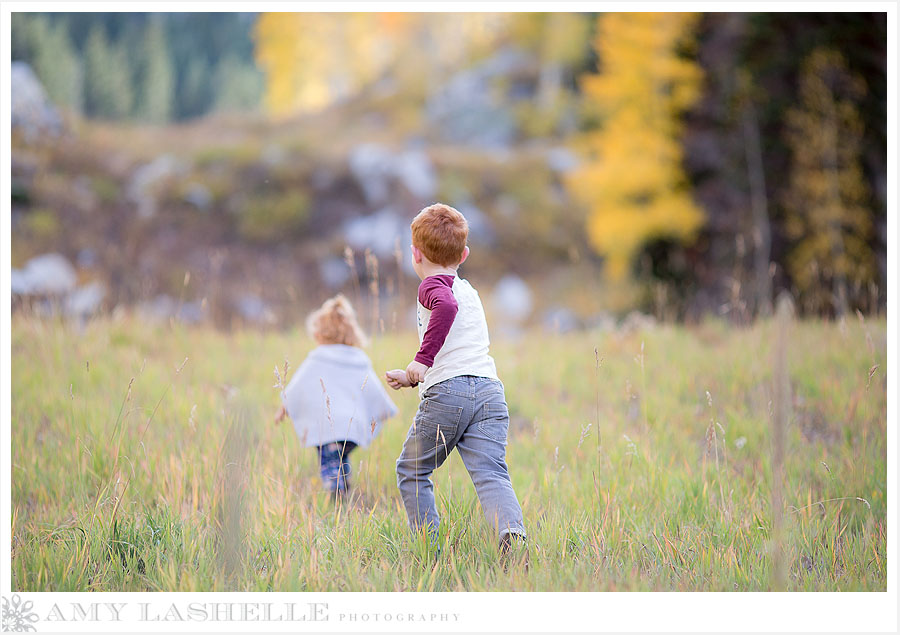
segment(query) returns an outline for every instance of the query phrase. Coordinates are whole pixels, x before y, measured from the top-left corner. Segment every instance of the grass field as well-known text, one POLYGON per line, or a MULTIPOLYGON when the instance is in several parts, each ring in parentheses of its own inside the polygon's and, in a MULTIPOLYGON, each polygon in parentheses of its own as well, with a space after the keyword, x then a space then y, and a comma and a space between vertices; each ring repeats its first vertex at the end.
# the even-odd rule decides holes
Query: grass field
MULTIPOLYGON (((773 321, 740 330, 715 321, 691 328, 664 326, 638 333, 591 332, 494 341, 492 350, 506 388, 511 417, 508 462, 529 533, 531 567, 502 571, 492 537, 461 461, 455 453, 435 477, 442 527, 440 556, 424 538, 409 531, 396 486, 394 463, 417 405, 416 392, 391 393, 400 410, 371 447, 353 454, 355 496, 337 508, 320 488, 314 451, 300 447, 290 423, 271 423, 278 403, 273 366, 296 368, 312 344, 303 333, 220 332, 169 325, 151 326, 124 319, 93 321, 82 329, 14 316, 12 328, 12 585, 13 591, 224 590, 534 591, 595 590, 768 590, 784 581, 788 590, 886 590, 886 327, 883 320, 802 323, 791 326, 787 356, 790 397, 784 448, 783 531, 777 540, 772 503, 773 321)), ((411 333, 376 337, 368 350, 377 370, 406 366, 417 345, 411 333)))

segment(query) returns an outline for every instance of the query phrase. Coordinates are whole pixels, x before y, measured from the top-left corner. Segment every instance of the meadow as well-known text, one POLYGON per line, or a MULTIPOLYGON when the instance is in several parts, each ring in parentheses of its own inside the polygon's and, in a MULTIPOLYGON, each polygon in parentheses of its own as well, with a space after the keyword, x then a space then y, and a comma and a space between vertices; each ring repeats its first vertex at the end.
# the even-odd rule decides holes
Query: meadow
MULTIPOLYGON (((529 533, 530 567, 501 568, 495 539, 482 515, 471 483, 456 453, 434 477, 442 523, 439 548, 408 529, 396 485, 395 460, 418 403, 416 391, 390 392, 400 410, 370 447, 353 454, 355 494, 338 506, 321 490, 314 451, 301 447, 290 423, 273 423, 278 404, 276 369, 289 376, 313 344, 302 330, 225 332, 176 324, 145 324, 126 317, 96 319, 80 326, 16 314, 12 322, 12 590, 17 591, 305 591, 604 591, 649 590, 682 591, 884 591, 886 587, 886 325, 880 318, 792 323, 785 353, 788 386, 783 487, 773 477, 772 423, 776 408, 776 323, 770 320, 739 328, 714 319, 692 327, 665 324, 635 332, 601 331, 497 337, 492 346, 512 414, 507 460, 529 533), (782 502, 783 529, 773 511, 773 490, 782 502)), ((379 333, 367 349, 377 370, 404 367, 417 347, 414 332, 379 333)))

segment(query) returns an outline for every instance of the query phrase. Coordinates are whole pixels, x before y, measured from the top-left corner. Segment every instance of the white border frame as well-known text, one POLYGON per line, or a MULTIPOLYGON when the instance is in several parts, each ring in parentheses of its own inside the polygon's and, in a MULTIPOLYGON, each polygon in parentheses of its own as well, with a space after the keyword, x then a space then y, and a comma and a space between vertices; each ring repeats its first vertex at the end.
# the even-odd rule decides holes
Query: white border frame
MULTIPOLYGON (((780 631, 833 632, 896 632, 898 627, 897 569, 897 395, 892 375, 897 358, 897 180, 888 176, 888 239, 887 338, 888 408, 888 579, 886 592, 856 593, 577 593, 426 593, 413 595, 394 593, 21 593, 22 599, 32 601, 40 619, 38 631, 88 632, 140 632, 189 629, 200 632, 241 632, 246 630, 332 632, 359 630, 375 632, 445 631, 592 631, 749 632, 780 631), (252 615, 258 603, 271 603, 273 614, 292 602, 299 612, 313 603, 325 603, 326 621, 284 622, 230 621, 141 622, 141 603, 147 603, 147 616, 164 616, 173 604, 187 616, 191 603, 243 603, 252 615), (73 602, 85 607, 98 602, 98 621, 47 622, 54 605, 70 613, 73 602), (103 603, 124 603, 120 621, 103 620, 103 603), (396 615, 454 615, 446 620, 400 621, 396 615)), ((570 2, 488 2, 377 3, 263 2, 130 2, 126 10, 154 12, 267 10, 338 11, 598 11, 672 10, 753 12, 816 11, 886 12, 888 25, 887 175, 897 174, 897 5, 893 2, 732 2, 570 2)), ((10 259, 11 249, 10 202, 10 13, 16 11, 123 11, 121 2, 3 2, 0 17, 3 143, 0 168, 0 201, 2 205, 0 283, 0 356, 0 417, 2 421, 0 484, 0 595, 11 598, 10 519, 11 446, 10 259)))

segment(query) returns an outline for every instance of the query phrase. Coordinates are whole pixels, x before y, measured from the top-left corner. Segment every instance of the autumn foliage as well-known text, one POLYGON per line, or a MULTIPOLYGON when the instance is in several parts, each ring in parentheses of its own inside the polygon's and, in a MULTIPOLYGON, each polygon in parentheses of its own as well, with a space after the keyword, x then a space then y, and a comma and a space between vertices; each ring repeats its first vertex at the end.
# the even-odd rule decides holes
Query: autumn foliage
POLYGON ((703 222, 703 213, 692 200, 688 183, 681 166, 683 153, 680 137, 682 126, 679 117, 699 96, 702 74, 698 65, 678 53, 686 45, 699 16, 685 13, 610 13, 598 18, 594 45, 599 58, 599 73, 584 76, 581 84, 587 114, 598 121, 599 126, 578 136, 575 144, 586 160, 571 176, 567 183, 575 199, 587 208, 589 215, 587 229, 591 243, 606 259, 605 274, 614 281, 623 279, 636 252, 647 240, 664 237, 689 242, 703 222))
POLYGON ((801 295, 817 309, 844 311, 850 286, 872 278, 875 264, 869 241, 873 230, 868 202, 869 193, 860 162, 863 126, 858 110, 858 103, 865 93, 866 85, 861 77, 850 72, 842 55, 835 50, 817 49, 805 60, 799 87, 800 103, 788 113, 787 137, 793 158, 785 204, 788 215, 785 226, 789 237, 796 242, 788 258, 788 266, 801 295))

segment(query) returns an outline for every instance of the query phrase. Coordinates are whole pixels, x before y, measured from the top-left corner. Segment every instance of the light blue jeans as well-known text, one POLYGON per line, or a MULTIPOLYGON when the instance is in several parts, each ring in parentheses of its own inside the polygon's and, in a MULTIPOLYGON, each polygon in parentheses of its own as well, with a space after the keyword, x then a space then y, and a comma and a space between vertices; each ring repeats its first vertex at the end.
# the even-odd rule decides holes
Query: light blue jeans
POLYGON ((478 497, 488 521, 502 538, 507 532, 525 536, 522 511, 512 487, 505 459, 509 420, 502 382, 494 379, 471 376, 457 376, 434 385, 426 390, 397 462, 398 485, 412 529, 427 526, 432 533, 436 533, 440 521, 435 504, 433 485, 430 479, 432 472, 443 464, 452 450, 457 449, 472 479, 478 497))

